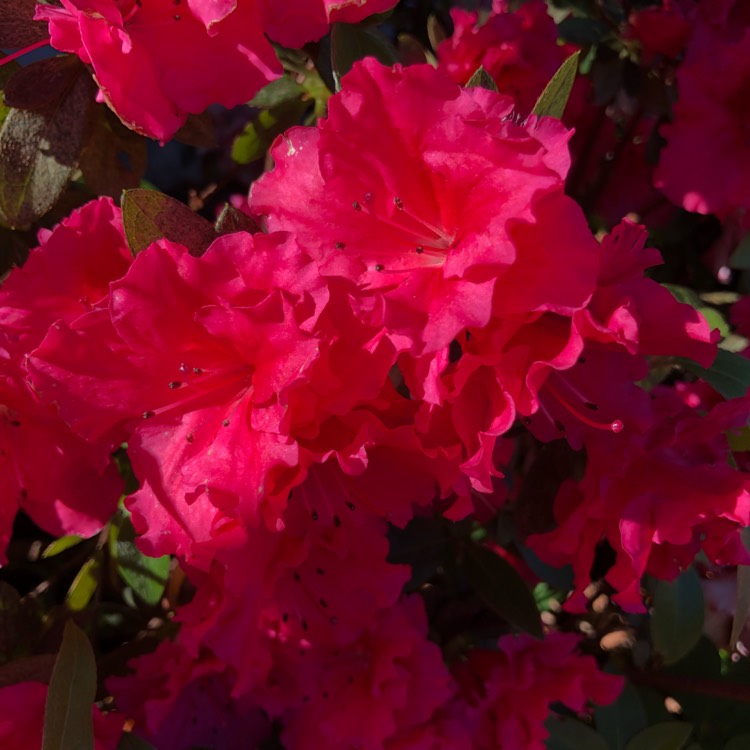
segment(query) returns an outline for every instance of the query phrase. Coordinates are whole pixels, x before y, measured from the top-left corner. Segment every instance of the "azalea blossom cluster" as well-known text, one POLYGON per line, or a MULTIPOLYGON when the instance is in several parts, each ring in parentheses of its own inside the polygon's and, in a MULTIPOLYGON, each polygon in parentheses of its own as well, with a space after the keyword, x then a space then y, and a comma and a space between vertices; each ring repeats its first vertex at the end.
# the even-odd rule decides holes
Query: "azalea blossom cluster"
MULTIPOLYGON (((0 554, 4 563, 19 509, 49 534, 91 537, 105 528, 125 490, 112 453, 125 453, 139 487, 123 499, 145 555, 174 557, 190 583, 192 599, 175 610, 176 634, 105 682, 116 711, 94 713, 97 750, 116 748, 123 724, 158 750, 255 748, 276 734, 287 750, 541 750, 552 704, 579 715, 618 699, 623 678, 601 671, 580 634, 549 629, 543 640, 510 632, 497 638, 441 642, 432 623, 428 584, 411 587, 413 569, 393 556, 391 534, 423 519, 478 529, 501 513, 521 509, 529 465, 544 446, 558 440, 580 459, 555 492, 552 523, 529 525, 522 541, 543 563, 574 573, 565 610, 585 612, 593 571, 605 550, 612 562, 601 577, 623 612, 644 613, 643 577, 672 581, 700 554, 712 566, 750 565, 740 532, 750 524, 750 463, 730 438, 750 422, 750 398, 726 400, 700 380, 649 380, 654 363, 688 361, 709 369, 720 338, 704 316, 648 275, 663 260, 640 223, 626 218, 595 235, 570 186, 597 182, 587 171, 615 125, 584 138, 592 117, 585 80, 575 85, 564 121, 531 113, 535 100, 574 47, 557 45, 557 29, 541 0, 533 0, 514 13, 498 2, 488 18, 455 9, 455 33, 437 48, 438 65, 387 66, 371 58, 356 62, 315 126, 295 126, 273 141, 272 167, 253 183, 244 207, 259 230, 218 233, 208 247, 161 238, 132 254, 120 209, 109 197, 90 201, 39 237, 39 243, 0 285, 0 482, 0 554), (464 85, 481 64, 499 90, 464 85)), ((291 16, 270 0, 66 0, 37 6, 37 18, 49 22, 52 45, 91 66, 102 98, 129 127, 164 142, 194 113, 245 102, 282 72, 271 42, 295 48, 324 36, 332 22, 354 22, 393 6, 394 2, 300 2, 291 16)), ((676 72, 680 95, 656 170, 637 159, 618 161, 627 187, 645 184, 641 197, 661 191, 677 205, 743 227, 748 206, 745 125, 733 127, 745 81, 747 25, 668 2, 629 18, 629 32, 655 60, 684 58, 676 72), (731 155, 731 175, 722 181, 685 153, 706 130, 718 134, 711 147, 731 155), (705 65, 720 39, 732 73, 717 86, 705 65), (652 16, 674 20, 668 37, 656 32, 652 16)), ((38 744, 46 687, 21 681, 0 688, 0 741, 10 748, 38 744)), ((516 553, 480 538, 477 544, 537 582, 516 553)), ((602 193, 595 208, 609 217, 623 208, 622 193, 602 193)), ((750 331, 746 303, 733 309, 736 328, 750 331)), ((641 148, 633 139, 653 121, 636 121, 624 148, 641 148)))

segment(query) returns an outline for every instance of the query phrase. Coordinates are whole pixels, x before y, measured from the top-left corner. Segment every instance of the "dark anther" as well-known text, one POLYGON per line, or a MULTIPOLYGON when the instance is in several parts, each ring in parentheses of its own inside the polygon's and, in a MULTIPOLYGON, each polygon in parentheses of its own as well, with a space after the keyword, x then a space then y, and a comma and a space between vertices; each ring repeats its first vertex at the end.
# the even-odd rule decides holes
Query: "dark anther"
POLYGON ((154 416, 155 416, 155 412, 151 411, 145 411, 143 414, 143 418, 146 419, 148 419, 154 416))
POLYGON ((190 370, 189 369, 188 365, 185 363, 181 363, 179 367, 179 371, 182 373, 186 373, 190 370))
POLYGON ((333 518, 333 523, 336 528, 340 527, 342 522, 341 522, 340 518, 336 515, 334 515, 333 518))
POLYGON ((565 426, 558 420, 554 420, 554 424, 556 428, 559 432, 564 434, 566 431, 565 426))
POLYGON ((178 381, 171 381, 167 386, 171 389, 176 389, 180 387, 182 382, 178 381))
POLYGON ((230 421, 229 419, 225 419, 221 422, 224 427, 228 427, 230 423, 230 421))
POLYGON ((424 247, 420 245, 416 247, 416 250, 417 254, 422 254, 424 251, 424 247))
POLYGON ((361 207, 358 201, 353 201, 352 204, 353 209, 357 211, 361 211, 361 207))
POLYGON ((195 367, 193 369, 194 374, 199 375, 203 372, 201 368, 195 367))
POLYGON ((585 357, 581 356, 577 360, 579 364, 585 364, 587 360, 586 359, 585 357))
POLYGON ((352 502, 348 501, 346 501, 345 504, 347 508, 351 511, 353 511, 357 508, 356 507, 352 502))
POLYGON ((282 614, 282 619, 283 623, 287 623, 289 618, 288 612, 287 614, 286 612, 282 614))
POLYGON ((301 625, 304 632, 308 631, 308 625, 306 621, 307 620, 301 620, 301 625))
POLYGON ((345 249, 346 246, 345 243, 341 242, 336 242, 334 247, 335 247, 336 250, 341 250, 345 249))
POLYGON ((317 511, 314 509, 313 509, 311 514, 312 518, 313 521, 317 521, 319 518, 317 511))
POLYGON ((394 204, 398 209, 402 210, 403 208, 403 201, 399 198, 401 197, 394 197, 394 204))
POLYGON ((320 604, 322 608, 327 608, 328 606, 328 604, 326 600, 322 598, 319 601, 320 604))
POLYGON ((189 433, 186 437, 186 441, 189 443, 193 443, 194 441, 194 437, 193 433, 189 433))
POLYGON ((176 14, 174 15, 174 19, 175 21, 179 21, 181 20, 181 16, 176 14))
POLYGON ((376 272, 381 272, 384 270, 384 266, 381 264, 376 264, 374 268, 376 272))
POLYGON ((592 402, 584 402, 584 406, 588 409, 592 411, 598 411, 598 405, 592 402))

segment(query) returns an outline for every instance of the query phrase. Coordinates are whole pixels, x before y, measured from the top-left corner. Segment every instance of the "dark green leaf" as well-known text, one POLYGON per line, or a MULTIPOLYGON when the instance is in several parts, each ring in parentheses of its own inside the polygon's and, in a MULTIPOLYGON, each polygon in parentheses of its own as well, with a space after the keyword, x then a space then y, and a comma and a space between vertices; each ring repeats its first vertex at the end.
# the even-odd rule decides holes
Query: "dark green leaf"
POLYGON ((736 249, 730 258, 729 263, 730 267, 740 270, 750 270, 750 232, 744 235, 736 249))
POLYGON ((575 44, 584 46, 597 44, 603 41, 611 32, 610 26, 606 22, 591 18, 576 17, 571 16, 562 20, 558 25, 558 31, 561 38, 568 42, 575 44))
POLYGON ((173 139, 184 144, 200 148, 212 148, 217 145, 216 130, 213 117, 207 112, 199 114, 189 114, 186 121, 173 136, 173 139))
POLYGON ((53 670, 56 658, 55 654, 38 654, 17 659, 0 666, 0 688, 21 682, 31 681, 48 683, 53 670))
POLYGON ((603 737, 593 729, 580 721, 570 718, 559 719, 553 716, 546 721, 545 726, 551 734, 546 743, 548 750, 609 750, 607 743, 603 737))
POLYGON ((489 607, 513 625, 538 638, 543 638, 541 623, 535 601, 530 590, 512 565, 486 547, 471 543, 464 543, 457 561, 469 584, 489 607))
POLYGON ((252 218, 248 215, 227 203, 223 208, 215 224, 215 232, 219 235, 228 234, 238 232, 245 232, 254 233, 259 231, 259 228, 252 218))
POLYGON ((153 746, 144 740, 129 732, 124 732, 121 737, 117 750, 154 750, 153 746))
POLYGON ((25 47, 49 38, 48 23, 33 20, 36 7, 36 0, 0 0, 0 49, 15 49, 25 47))
POLYGON ((579 50, 566 59, 544 89, 534 106, 533 113, 539 117, 548 116, 560 119, 563 114, 574 83, 578 68, 579 50))
POLYGON ((750 747, 750 732, 733 738, 724 746, 723 750, 748 750, 750 747))
POLYGON ((408 590, 415 590, 434 576, 439 567, 443 566, 449 558, 448 537, 443 524, 436 519, 428 517, 416 517, 405 528, 391 527, 389 534, 389 547, 388 562, 395 564, 406 564, 412 567, 412 576, 407 585, 408 590))
POLYGON ((486 71, 484 67, 480 66, 471 77, 466 84, 466 88, 483 88, 494 92, 498 92, 497 86, 491 75, 486 71))
POLYGON ((32 649, 33 644, 40 631, 41 623, 38 601, 30 597, 21 598, 15 588, 8 583, 0 581, 0 664, 28 654, 32 649))
POLYGON ((429 40, 433 50, 436 51, 441 42, 447 39, 448 35, 444 27, 436 15, 430 15, 427 20, 427 31, 429 40))
POLYGON ((14 228, 28 226, 46 213, 62 194, 78 161, 87 127, 88 111, 93 102, 92 82, 87 73, 81 73, 65 96, 54 106, 42 113, 11 108, 0 130, 0 220, 14 228))
POLYGON ((99 562, 96 557, 92 557, 84 563, 72 583, 66 596, 66 603, 69 609, 73 611, 81 611, 87 606, 98 586, 99 582, 99 562))
POLYGON ((251 101, 250 105, 258 109, 269 109, 291 100, 299 99, 305 92, 303 86, 296 82, 291 76, 287 74, 275 80, 261 89, 251 101))
POLYGON ((127 128, 105 107, 97 107, 94 116, 90 135, 81 154, 80 167, 84 180, 93 193, 119 199, 124 190, 138 188, 147 166, 147 140, 143 137, 127 128))
POLYGON ((653 610, 650 624, 653 646, 661 655, 665 663, 670 664, 674 663, 690 652, 698 642, 702 634, 704 619, 704 599, 699 577, 695 571, 690 569, 671 582, 657 581, 654 588, 654 599, 653 610))
POLYGON ((638 734, 626 745, 625 750, 682 750, 691 736, 693 728, 691 724, 673 721, 662 723, 649 727, 638 734))
POLYGON ((737 590, 735 604, 735 611, 730 638, 730 649, 734 649, 741 633, 750 615, 750 566, 744 565, 737 565, 737 590))
POLYGON ((110 526, 109 543, 110 553, 120 576, 144 602, 152 606, 158 604, 163 594, 168 579, 171 560, 169 556, 155 558, 144 555, 135 544, 135 533, 129 517, 125 511, 119 511, 110 526))
POLYGON ((390 66, 398 61, 396 50, 392 46, 387 39, 374 29, 365 26, 341 23, 334 23, 331 32, 331 60, 336 89, 340 89, 342 77, 350 71, 356 61, 369 57, 374 57, 382 63, 390 66))
POLYGON ((3 97, 6 105, 19 109, 26 109, 42 112, 55 108, 74 85, 78 76, 86 73, 76 56, 59 56, 35 62, 19 69, 7 82, 3 91, 3 97))
POLYGON ((299 98, 286 101, 270 109, 261 111, 246 125, 245 129, 233 142, 231 155, 233 160, 239 164, 248 164, 265 157, 268 149, 276 138, 291 127, 299 123, 308 108, 308 103, 299 98))
POLYGON ((620 695, 614 703, 607 706, 597 707, 595 714, 595 718, 597 729, 606 739, 613 750, 623 750, 630 739, 637 733, 647 726, 648 721, 645 710, 638 691, 630 682, 626 682, 620 695))
POLYGON ((92 707, 96 691, 96 666, 93 651, 88 638, 73 621, 68 621, 65 627, 62 643, 50 681, 45 712, 42 750, 94 750, 92 707))
POLYGON ((123 223, 128 244, 134 256, 159 239, 164 238, 186 246, 195 255, 201 255, 216 236, 211 224, 177 200, 158 192, 139 188, 124 192, 122 201, 123 223))
POLYGON ((687 369, 703 379, 720 393, 725 399, 739 398, 745 395, 750 385, 750 360, 735 353, 723 349, 719 349, 713 364, 707 369, 690 360, 680 358, 679 360, 687 369))

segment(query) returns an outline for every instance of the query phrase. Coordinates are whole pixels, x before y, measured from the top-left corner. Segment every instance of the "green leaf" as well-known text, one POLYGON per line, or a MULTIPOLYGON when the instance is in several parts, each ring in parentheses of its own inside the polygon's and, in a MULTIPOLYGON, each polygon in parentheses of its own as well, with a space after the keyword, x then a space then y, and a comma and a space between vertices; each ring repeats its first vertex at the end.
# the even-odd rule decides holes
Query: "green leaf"
POLYGON ((144 740, 129 732, 124 732, 121 737, 117 750, 154 750, 153 746, 144 740))
POLYGON ((569 718, 559 719, 553 716, 544 723, 550 734, 546 744, 548 750, 609 750, 607 742, 597 731, 578 720, 569 718))
POLYGON ((298 124, 308 107, 308 103, 299 98, 286 101, 270 109, 261 111, 247 124, 243 132, 235 138, 232 146, 231 157, 237 164, 248 164, 265 157, 266 153, 275 139, 291 127, 298 124))
POLYGON ((216 221, 214 228, 217 235, 228 234, 238 232, 245 232, 254 233, 259 231, 259 227, 250 216, 232 206, 228 202, 224 206, 219 216, 216 221))
POLYGON ((750 746, 750 733, 747 733, 733 738, 724 746, 723 750, 747 750, 750 746))
POLYGON ((685 368, 704 380, 721 394, 726 399, 740 398, 744 396, 750 386, 750 361, 738 354, 720 348, 712 365, 707 369, 688 359, 682 358, 678 360, 685 368))
POLYGON ((96 691, 96 664, 92 648, 88 638, 73 621, 67 621, 61 645, 50 682, 45 711, 42 750, 94 750, 92 707, 96 691))
POLYGON ((250 106, 260 109, 269 109, 288 101, 298 99, 305 93, 305 89, 289 75, 285 75, 273 81, 260 90, 250 102, 250 106))
POLYGON ((469 584, 490 608, 518 628, 538 638, 543 638, 543 633, 540 618, 533 595, 526 584, 512 565, 488 548, 472 543, 465 543, 462 547, 457 563, 462 570, 469 584))
POLYGON ((441 43, 448 38, 448 33, 436 15, 432 14, 427 18, 427 33, 430 44, 433 50, 436 51, 441 43))
POLYGON ((682 750, 694 730, 691 724, 672 721, 657 724, 647 728, 638 734, 626 745, 625 750, 682 750))
POLYGON ((469 88, 483 88, 494 92, 498 92, 498 88, 493 78, 486 70, 483 66, 480 66, 471 77, 464 87, 469 88))
POLYGON ((623 750, 630 739, 638 732, 647 726, 648 720, 639 692, 630 682, 626 682, 620 695, 615 702, 607 706, 596 707, 595 720, 597 728, 606 739, 613 750, 623 750))
POLYGON ((744 565, 737 565, 737 588, 735 604, 735 612, 733 620, 730 638, 730 649, 734 649, 741 633, 750 615, 750 566, 744 565))
POLYGON ((610 26, 605 22, 597 19, 571 16, 562 20, 558 25, 558 32, 561 38, 568 42, 575 44, 584 46, 597 44, 603 41, 611 32, 610 26))
POLYGON ((212 225, 182 203, 159 192, 139 188, 125 191, 122 200, 122 212, 123 224, 127 241, 132 252, 135 256, 155 241, 164 238, 186 246, 195 255, 200 255, 215 238, 215 233, 212 225))
POLYGON ((83 564, 70 587, 66 596, 66 603, 69 609, 75 612, 83 610, 88 604, 97 588, 99 581, 99 561, 96 557, 92 557, 83 564))
POLYGON ((699 313, 705 318, 708 323, 711 330, 718 329, 722 339, 726 337, 730 332, 730 328, 728 323, 720 311, 713 307, 703 305, 696 308, 699 313))
POLYGON ((162 597, 169 575, 171 559, 168 555, 157 558, 145 556, 135 544, 135 533, 129 515, 124 511, 119 511, 110 526, 109 541, 110 554, 115 562, 118 573, 122 578, 144 602, 152 606, 158 604, 162 597))
POLYGON ((746 233, 743 237, 729 260, 730 267, 739 270, 750 270, 750 233, 746 233))
POLYGON ((0 129, 0 221, 13 228, 27 227, 44 215, 61 196, 77 164, 87 129, 88 111, 93 104, 92 82, 81 65, 80 73, 64 96, 53 106, 43 112, 11 108, 0 129))
POLYGON ((67 535, 59 538, 48 545, 42 553, 42 558, 47 558, 52 557, 79 544, 83 538, 76 535, 67 535))
POLYGON ((388 40, 374 29, 365 26, 341 23, 333 23, 331 34, 331 61, 336 90, 340 90, 342 77, 351 70, 355 62, 372 56, 385 65, 391 66, 398 61, 397 53, 388 40))
POLYGON ((562 117, 576 77, 580 52, 576 51, 564 61, 547 85, 539 97, 532 112, 539 117, 547 116, 559 119, 562 117))
POLYGON ((666 664, 672 664, 678 661, 693 649, 701 637, 704 621, 704 599, 699 577, 694 570, 690 569, 671 582, 657 581, 654 588, 654 605, 650 623, 653 646, 661 655, 666 664))

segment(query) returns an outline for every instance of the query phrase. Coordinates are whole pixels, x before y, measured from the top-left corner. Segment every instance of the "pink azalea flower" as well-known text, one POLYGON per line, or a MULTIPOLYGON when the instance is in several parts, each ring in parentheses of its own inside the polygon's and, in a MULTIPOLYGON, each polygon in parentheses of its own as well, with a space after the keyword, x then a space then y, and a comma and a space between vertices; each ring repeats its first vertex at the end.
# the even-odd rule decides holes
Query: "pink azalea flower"
POLYGON ((271 151, 277 166, 253 185, 250 198, 252 209, 265 216, 269 229, 290 229, 320 265, 323 274, 356 280, 362 297, 372 297, 371 320, 382 323, 396 340, 416 353, 434 352, 449 344, 464 328, 486 326, 491 316, 542 310, 567 314, 586 303, 597 271, 597 248, 578 206, 563 194, 563 184, 569 165, 567 143, 570 133, 558 121, 546 118, 519 124, 513 118, 513 100, 483 89, 463 89, 429 66, 389 69, 370 59, 357 64, 344 80, 341 93, 330 100, 329 117, 316 128, 296 128, 278 139, 271 151))
POLYGON ((543 723, 550 713, 550 705, 559 702, 578 713, 584 713, 590 700, 599 705, 607 705, 616 699, 623 685, 623 678, 600 672, 593 657, 580 655, 575 650, 581 639, 577 635, 552 632, 541 641, 527 636, 503 636, 498 642, 498 650, 473 649, 469 654, 468 665, 458 667, 458 675, 473 709, 478 724, 472 746, 477 750, 494 750, 498 748, 522 748, 526 750, 543 750, 548 733, 543 723))
POLYGON ((281 3, 274 0, 263 0, 263 15, 266 32, 271 39, 287 47, 298 48, 309 42, 318 40, 327 33, 332 23, 356 23, 372 15, 388 11, 396 5, 396 0, 296 0, 281 3))
MULTIPOLYGON (((28 681, 0 687, 0 744, 4 750, 28 750, 42 747, 45 707, 47 698, 48 686, 42 683, 28 681)), ((94 729, 94 750, 115 750, 119 743, 123 724, 122 715, 112 713, 103 715, 96 706, 92 706, 94 729)))
POLYGON ((253 0, 230 4, 223 2, 209 4, 200 0, 183 3, 170 0, 62 0, 62 7, 38 4, 35 19, 49 21, 51 42, 56 49, 78 55, 84 63, 91 65, 103 99, 129 128, 162 141, 168 140, 181 126, 189 113, 202 113, 211 103, 231 107, 247 102, 266 84, 283 72, 272 48, 264 35, 259 4, 253 0))

